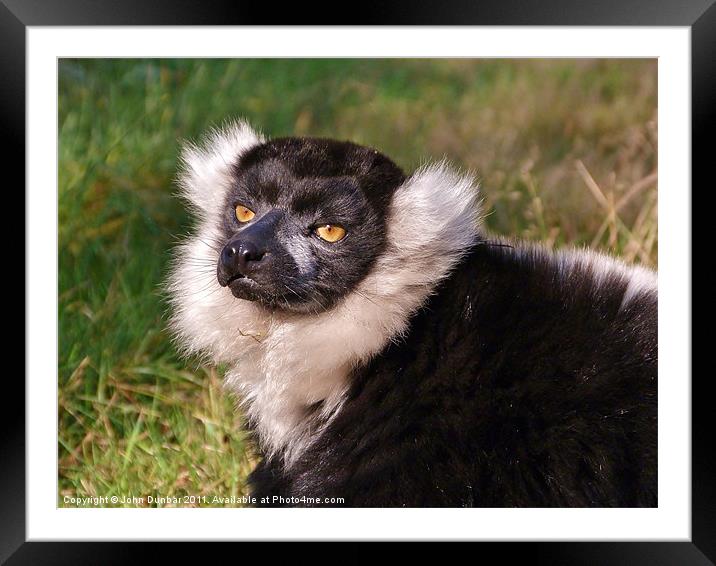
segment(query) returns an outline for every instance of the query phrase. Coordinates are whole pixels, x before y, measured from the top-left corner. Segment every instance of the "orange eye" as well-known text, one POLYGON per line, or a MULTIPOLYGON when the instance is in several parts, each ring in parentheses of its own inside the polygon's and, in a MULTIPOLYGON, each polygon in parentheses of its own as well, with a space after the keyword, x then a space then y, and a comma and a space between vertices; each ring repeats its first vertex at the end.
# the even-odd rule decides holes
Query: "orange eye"
POLYGON ((244 223, 249 221, 254 218, 255 214, 253 211, 242 205, 237 205, 235 211, 236 217, 239 222, 244 223))
POLYGON ((331 243, 336 242, 342 239, 346 235, 346 231, 342 227, 334 225, 327 224, 317 228, 316 231, 319 237, 326 241, 331 243))

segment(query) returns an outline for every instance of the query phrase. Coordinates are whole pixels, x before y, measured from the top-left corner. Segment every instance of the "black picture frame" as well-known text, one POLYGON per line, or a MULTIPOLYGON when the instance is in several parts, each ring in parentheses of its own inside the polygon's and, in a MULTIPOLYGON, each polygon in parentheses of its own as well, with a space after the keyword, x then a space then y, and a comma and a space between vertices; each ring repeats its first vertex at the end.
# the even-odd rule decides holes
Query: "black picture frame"
MULTIPOLYGON (((25 42, 27 26, 130 25, 320 25, 434 25, 685 26, 691 29, 692 81, 692 184, 705 183, 712 157, 708 138, 713 138, 716 97, 716 0, 667 0, 657 3, 646 0, 489 0, 439 0, 385 3, 369 1, 361 3, 361 11, 309 11, 304 4, 277 9, 269 4, 220 1, 161 0, 153 2, 98 0, 0 0, 0 123, 6 143, 2 156, 5 174, 18 173, 17 187, 25 185, 25 170, 18 165, 25 160, 25 42)), ((503 562, 522 558, 536 564, 713 564, 716 560, 716 463, 710 431, 711 396, 709 371, 692 379, 692 537, 690 542, 482 543, 479 556, 496 555, 503 562)), ((110 564, 159 558, 166 562, 172 554, 184 553, 183 545, 149 545, 145 543, 93 543, 25 542, 25 390, 21 380, 5 375, 0 435, 0 561, 10 564, 110 564)), ((30 260, 24 256, 13 263, 17 266, 30 260)), ((692 376, 670 376, 684 381, 692 376)))

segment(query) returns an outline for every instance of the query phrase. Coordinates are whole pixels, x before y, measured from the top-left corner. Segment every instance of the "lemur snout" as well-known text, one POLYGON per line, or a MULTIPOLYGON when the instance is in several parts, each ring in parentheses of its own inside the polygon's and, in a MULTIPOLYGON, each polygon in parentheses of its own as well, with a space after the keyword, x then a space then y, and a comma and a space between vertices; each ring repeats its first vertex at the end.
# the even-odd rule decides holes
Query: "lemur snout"
POLYGON ((220 254, 219 271, 219 281, 222 286, 227 285, 230 281, 238 276, 249 276, 260 268, 261 262, 266 254, 265 250, 260 249, 258 245, 251 241, 243 239, 236 239, 227 243, 220 254))

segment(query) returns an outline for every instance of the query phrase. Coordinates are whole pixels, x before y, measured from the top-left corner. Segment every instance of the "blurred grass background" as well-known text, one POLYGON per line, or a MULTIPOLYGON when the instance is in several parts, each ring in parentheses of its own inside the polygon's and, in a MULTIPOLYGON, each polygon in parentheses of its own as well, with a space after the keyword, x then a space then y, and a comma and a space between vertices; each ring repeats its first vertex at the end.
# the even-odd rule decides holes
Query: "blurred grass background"
POLYGON ((230 398, 221 391, 218 371, 179 359, 167 337, 160 287, 172 243, 189 227, 189 218, 173 194, 179 144, 230 117, 244 117, 268 135, 311 135, 348 139, 379 148, 408 171, 428 159, 449 158, 458 166, 479 172, 490 231, 544 242, 549 246, 588 245, 655 268, 657 255, 657 60, 472 60, 468 59, 412 60, 122 60, 60 60, 59 67, 59 380, 58 397, 59 505, 64 507, 64 496, 239 496, 246 493, 245 477, 255 463, 230 398))

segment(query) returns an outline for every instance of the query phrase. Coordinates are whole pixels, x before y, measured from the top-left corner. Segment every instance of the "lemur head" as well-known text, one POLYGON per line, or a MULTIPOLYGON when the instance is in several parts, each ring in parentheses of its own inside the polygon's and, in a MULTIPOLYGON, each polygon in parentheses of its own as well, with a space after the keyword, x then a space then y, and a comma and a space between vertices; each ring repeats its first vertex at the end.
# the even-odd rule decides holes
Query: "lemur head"
POLYGON ((269 308, 297 312, 320 312, 330 308, 343 297, 352 292, 369 271, 386 246, 386 226, 388 205, 394 191, 406 178, 400 168, 378 151, 347 142, 310 138, 279 138, 254 146, 233 163, 221 214, 217 278, 220 285, 229 289, 234 297, 257 302, 269 308))
MULTIPOLYGON (((281 340, 283 352, 290 343, 301 350, 297 355, 302 361, 308 349, 320 353, 326 364, 337 362, 336 353, 344 366, 366 358, 403 331, 410 316, 476 241, 479 213, 477 188, 472 176, 456 174, 444 162, 423 167, 407 177, 390 159, 373 149, 346 142, 305 138, 281 138, 267 141, 242 121, 211 131, 199 144, 186 144, 182 155, 183 167, 178 178, 182 195, 188 202, 196 219, 196 228, 177 249, 166 286, 172 310, 170 325, 178 343, 186 353, 204 353, 216 361, 235 361, 263 339, 281 340), (287 339, 288 331, 297 333, 302 339, 287 339)), ((262 342, 267 352, 276 352, 270 340, 262 342)))

